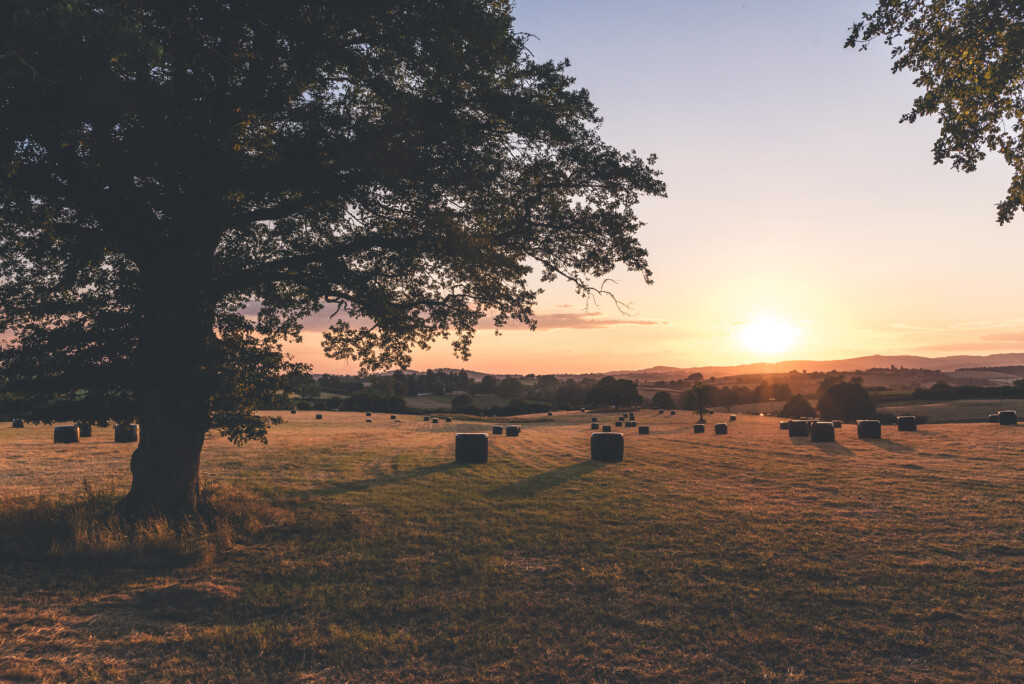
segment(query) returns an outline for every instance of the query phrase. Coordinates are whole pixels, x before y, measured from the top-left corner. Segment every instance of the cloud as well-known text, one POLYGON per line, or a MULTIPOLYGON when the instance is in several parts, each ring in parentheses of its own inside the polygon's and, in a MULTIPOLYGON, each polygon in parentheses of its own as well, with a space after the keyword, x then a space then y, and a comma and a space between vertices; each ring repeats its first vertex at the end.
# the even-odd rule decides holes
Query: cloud
POLYGON ((667 321, 624 317, 605 317, 596 312, 580 312, 578 313, 562 313, 542 314, 537 316, 537 330, 572 329, 599 329, 625 325, 635 325, 652 326, 667 325, 667 321))
POLYGON ((1020 343, 1024 344, 1024 331, 1006 331, 1008 332, 993 333, 982 335, 981 334, 980 339, 986 341, 1003 341, 1020 343))

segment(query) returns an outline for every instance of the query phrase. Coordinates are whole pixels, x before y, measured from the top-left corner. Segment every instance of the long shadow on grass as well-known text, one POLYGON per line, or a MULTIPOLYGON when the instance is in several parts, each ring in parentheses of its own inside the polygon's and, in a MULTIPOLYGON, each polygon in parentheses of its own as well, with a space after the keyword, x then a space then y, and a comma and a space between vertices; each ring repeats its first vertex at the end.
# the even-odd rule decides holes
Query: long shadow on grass
POLYGON ((830 454, 847 456, 853 453, 851 449, 834 442, 830 443, 824 442, 812 442, 811 445, 819 449, 823 452, 830 454))
POLYGON ((545 490, 561 485, 570 480, 581 477, 597 469, 601 468, 606 464, 596 461, 584 461, 538 474, 521 481, 509 484, 487 492, 485 496, 500 498, 526 498, 531 497, 545 490))
POLYGON ((908 446, 894 442, 888 439, 883 438, 881 439, 877 439, 871 440, 871 443, 877 444, 879 446, 890 451, 902 453, 912 453, 916 450, 908 446))
POLYGON ((344 482, 308 490, 302 490, 296 493, 307 495, 328 495, 358 491, 365 491, 374 487, 402 482, 408 480, 427 476, 435 473, 448 471, 463 467, 467 464, 450 462, 419 467, 357 481, 344 482))

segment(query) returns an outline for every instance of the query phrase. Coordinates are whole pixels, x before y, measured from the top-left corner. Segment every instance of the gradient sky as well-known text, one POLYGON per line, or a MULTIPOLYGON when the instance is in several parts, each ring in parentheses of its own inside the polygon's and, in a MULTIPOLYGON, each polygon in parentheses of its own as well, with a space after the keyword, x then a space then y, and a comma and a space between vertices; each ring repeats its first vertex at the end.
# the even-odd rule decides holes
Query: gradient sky
MULTIPOLYGON (((595 372, 665 365, 682 367, 796 359, 834 359, 878 353, 937 355, 1024 351, 1024 315, 1016 309, 1024 217, 1002 228, 995 222, 995 203, 1002 199, 1010 172, 998 159, 989 160, 973 175, 932 164, 931 149, 938 128, 934 121, 898 124, 916 92, 910 74, 891 75, 888 52, 881 43, 864 53, 842 48, 851 24, 873 4, 867 0, 631 0, 517 0, 517 29, 535 36, 528 44, 538 60, 570 58, 578 86, 588 88, 605 121, 601 136, 616 147, 657 154, 670 197, 644 201, 638 209, 656 283, 647 287, 636 274, 618 273, 617 296, 632 304, 632 315, 620 315, 610 302, 588 307, 567 286, 548 286, 538 308, 540 330, 480 331, 469 363, 458 361, 444 343, 414 357, 412 368, 462 367, 494 373, 595 372), (790 348, 771 354, 749 350, 739 337, 743 324, 766 316, 794 327, 798 335, 790 348)), ((355 373, 356 364, 323 359, 314 320, 303 344, 290 350, 320 372, 355 373)))

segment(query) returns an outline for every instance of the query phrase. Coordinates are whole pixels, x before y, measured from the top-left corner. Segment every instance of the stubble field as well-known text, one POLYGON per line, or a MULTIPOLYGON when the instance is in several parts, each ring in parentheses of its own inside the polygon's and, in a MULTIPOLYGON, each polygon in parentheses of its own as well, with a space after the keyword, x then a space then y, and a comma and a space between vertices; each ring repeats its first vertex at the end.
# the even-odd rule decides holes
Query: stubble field
POLYGON ((369 425, 361 414, 287 415, 267 444, 238 448, 211 436, 202 469, 236 513, 254 510, 250 533, 223 542, 216 553, 166 555, 25 544, 18 531, 27 526, 61 535, 52 519, 64 501, 108 504, 128 483, 131 445, 114 444, 109 428, 78 445, 52 445, 52 427, 0 428, 0 680, 457 681, 524 679, 552 681, 805 680, 1010 680, 1024 678, 1024 530, 1024 430, 987 424, 923 425, 916 434, 884 428, 883 441, 858 441, 853 425, 838 430, 835 445, 789 438, 772 419, 740 416, 725 436, 691 434, 692 415, 639 414, 653 434, 626 429, 626 461, 604 466, 589 461, 590 413, 525 417, 521 437, 491 436, 489 464, 454 466, 454 433, 489 430, 491 422, 423 423, 421 417, 376 415, 369 425))

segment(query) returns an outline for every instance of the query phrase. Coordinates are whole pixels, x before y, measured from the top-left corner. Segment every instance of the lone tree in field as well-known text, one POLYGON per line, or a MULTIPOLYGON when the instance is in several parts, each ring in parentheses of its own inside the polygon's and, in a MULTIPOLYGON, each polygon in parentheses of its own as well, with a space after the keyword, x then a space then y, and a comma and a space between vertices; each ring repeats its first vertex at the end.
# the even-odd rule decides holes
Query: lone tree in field
POLYGON ((684 405, 685 408, 699 413, 699 422, 704 424, 706 411, 710 408, 715 392, 715 386, 700 382, 696 382, 694 386, 685 394, 684 405))
POLYGON ((846 421, 851 421, 859 419, 873 419, 876 415, 876 406, 874 400, 860 383, 841 381, 827 388, 820 396, 817 403, 817 409, 821 418, 827 420, 840 419, 846 421))
POLYGON ((879 0, 877 8, 853 25, 846 46, 866 48, 873 39, 881 38, 891 51, 894 73, 907 70, 918 74, 914 84, 924 90, 900 121, 913 122, 920 116, 937 115, 941 130, 933 149, 935 163, 951 160, 954 169, 971 173, 988 152, 998 153, 1014 171, 1005 199, 996 206, 999 224, 1009 222, 1024 205, 1024 36, 1024 7, 1019 0, 879 0))
POLYGON ((268 422, 252 413, 293 369, 280 344, 299 338, 301 318, 327 306, 337 316, 322 344, 332 357, 358 359, 366 372, 409 364, 411 351, 446 337, 464 359, 479 321, 535 323, 536 280, 568 279, 582 296, 600 293, 599 280, 619 264, 651 280, 634 207, 643 195, 665 195, 651 159, 613 149, 596 134, 599 118, 586 90, 575 89, 564 64, 534 62, 513 25, 510 2, 501 0, 307 1, 268 3, 198 0, 0 0, 0 330, 8 335, 0 354, 8 394, 39 397, 37 420, 64 398, 98 405, 116 420, 138 416, 142 438, 131 459, 132 487, 121 508, 127 513, 191 513, 202 505, 198 464, 206 432, 216 427, 237 442, 265 437, 268 422))

